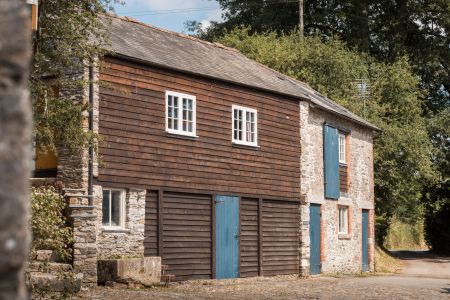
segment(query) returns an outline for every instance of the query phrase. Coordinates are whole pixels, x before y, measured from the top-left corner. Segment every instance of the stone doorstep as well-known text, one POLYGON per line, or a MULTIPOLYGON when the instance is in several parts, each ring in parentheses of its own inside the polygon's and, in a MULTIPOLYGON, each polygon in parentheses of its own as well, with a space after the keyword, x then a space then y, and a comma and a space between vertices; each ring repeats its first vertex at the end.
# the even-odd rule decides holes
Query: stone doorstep
POLYGON ((35 286, 38 288, 47 290, 51 292, 71 292, 76 293, 80 291, 81 285, 81 279, 60 278, 59 276, 47 273, 30 273, 30 285, 35 286))

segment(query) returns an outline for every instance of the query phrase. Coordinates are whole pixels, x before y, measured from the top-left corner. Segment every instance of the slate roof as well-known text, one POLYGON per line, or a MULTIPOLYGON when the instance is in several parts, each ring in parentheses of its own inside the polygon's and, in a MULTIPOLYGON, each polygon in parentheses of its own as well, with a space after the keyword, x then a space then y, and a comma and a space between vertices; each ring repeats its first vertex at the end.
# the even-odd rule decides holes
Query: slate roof
POLYGON ((120 55, 163 67, 208 77, 281 94, 310 101, 320 108, 378 131, 377 127, 329 99, 321 95, 306 84, 282 74, 246 57, 237 50, 215 43, 211 43, 189 36, 169 31, 145 24, 126 17, 111 16, 110 39, 110 45, 108 50, 120 55))

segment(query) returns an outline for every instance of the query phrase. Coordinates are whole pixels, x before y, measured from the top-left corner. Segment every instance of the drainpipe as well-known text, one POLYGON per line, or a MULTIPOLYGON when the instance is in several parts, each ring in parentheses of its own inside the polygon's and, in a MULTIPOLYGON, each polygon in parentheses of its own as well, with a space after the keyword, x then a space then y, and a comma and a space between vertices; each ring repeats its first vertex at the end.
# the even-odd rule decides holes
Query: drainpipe
MULTIPOLYGON (((89 126, 89 131, 92 132, 93 130, 93 112, 94 92, 94 86, 93 79, 94 81, 93 67, 91 64, 89 67, 89 126)), ((88 168, 88 188, 89 202, 89 206, 93 206, 93 196, 92 198, 93 190, 93 162, 94 156, 92 143, 91 145, 90 143, 88 153, 89 151, 88 168)))

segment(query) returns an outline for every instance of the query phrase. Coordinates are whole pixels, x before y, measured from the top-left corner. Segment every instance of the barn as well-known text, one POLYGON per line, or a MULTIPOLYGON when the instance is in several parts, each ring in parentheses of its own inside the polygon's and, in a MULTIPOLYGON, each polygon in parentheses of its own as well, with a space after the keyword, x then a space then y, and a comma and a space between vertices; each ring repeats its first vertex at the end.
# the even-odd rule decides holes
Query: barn
POLYGON ((92 87, 93 128, 103 139, 87 173, 70 174, 70 170, 80 170, 79 161, 59 156, 57 177, 68 186, 90 185, 97 217, 97 258, 119 257, 159 256, 170 274, 175 275, 177 280, 263 276, 310 273, 333 270, 341 265, 350 270, 361 269, 361 256, 369 257, 366 264, 373 266, 370 255, 374 233, 366 228, 366 250, 361 250, 361 210, 373 212, 372 134, 376 127, 313 90, 306 84, 272 70, 246 57, 234 49, 154 27, 124 17, 111 17, 111 45, 98 68, 91 69, 90 75, 102 82, 92 87), (328 149, 324 130, 326 126, 345 137, 342 141, 347 147, 348 161, 336 161, 339 146, 328 149), (330 151, 335 172, 331 177, 323 163, 330 151), (340 262, 336 251, 352 253, 352 257, 340 262), (326 195, 332 185, 337 191, 337 196, 326 195), (358 170, 364 170, 364 180, 359 180, 358 170), (347 224, 347 232, 342 232, 339 224, 347 224))

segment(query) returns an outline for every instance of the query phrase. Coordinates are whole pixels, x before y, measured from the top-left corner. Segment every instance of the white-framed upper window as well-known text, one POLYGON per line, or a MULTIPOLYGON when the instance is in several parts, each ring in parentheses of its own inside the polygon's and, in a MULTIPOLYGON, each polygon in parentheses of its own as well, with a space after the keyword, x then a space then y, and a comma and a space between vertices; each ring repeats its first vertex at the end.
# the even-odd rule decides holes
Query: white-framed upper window
POLYGON ((166 91, 166 131, 170 133, 183 135, 190 136, 196 136, 196 97, 191 95, 179 93, 178 92, 166 91))
POLYGON ((338 206, 339 221, 338 228, 338 233, 341 234, 348 234, 348 213, 349 211, 347 206, 338 206))
POLYGON ((341 163, 345 164, 346 162, 346 138, 345 134, 339 133, 339 163, 341 163))
POLYGON ((232 106, 232 142, 234 143, 246 145, 251 146, 257 146, 257 111, 254 109, 233 105, 232 106))
POLYGON ((102 226, 108 228, 124 228, 125 220, 125 190, 121 189, 112 189, 104 188, 103 191, 102 214, 102 226))

